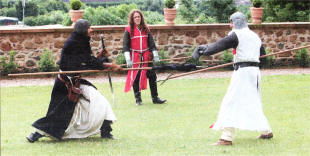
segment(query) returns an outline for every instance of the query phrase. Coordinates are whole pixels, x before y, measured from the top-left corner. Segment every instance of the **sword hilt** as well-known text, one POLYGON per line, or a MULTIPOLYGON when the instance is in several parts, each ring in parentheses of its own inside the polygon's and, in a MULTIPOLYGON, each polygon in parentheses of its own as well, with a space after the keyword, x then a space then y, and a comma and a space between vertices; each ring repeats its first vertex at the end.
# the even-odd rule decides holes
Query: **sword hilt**
POLYGON ((104 35, 102 34, 100 34, 100 37, 102 45, 102 49, 105 49, 104 39, 104 35))

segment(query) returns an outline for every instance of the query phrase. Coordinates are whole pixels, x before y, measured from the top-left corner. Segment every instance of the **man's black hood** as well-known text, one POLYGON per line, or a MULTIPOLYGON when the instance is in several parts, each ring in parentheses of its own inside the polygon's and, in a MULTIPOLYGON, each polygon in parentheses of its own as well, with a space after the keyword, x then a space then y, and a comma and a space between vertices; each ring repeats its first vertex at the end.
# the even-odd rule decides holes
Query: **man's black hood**
POLYGON ((74 32, 80 35, 86 35, 87 37, 88 30, 91 25, 89 22, 89 21, 82 19, 80 19, 75 23, 73 32, 74 32))

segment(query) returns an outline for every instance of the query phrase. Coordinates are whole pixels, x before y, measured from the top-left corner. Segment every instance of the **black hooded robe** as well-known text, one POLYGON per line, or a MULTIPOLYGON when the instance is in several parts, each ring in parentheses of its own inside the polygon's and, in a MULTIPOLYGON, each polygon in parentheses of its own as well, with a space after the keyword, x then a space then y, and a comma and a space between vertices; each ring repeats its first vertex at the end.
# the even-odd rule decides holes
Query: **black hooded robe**
MULTIPOLYGON (((61 80, 56 76, 54 85, 51 96, 51 100, 49 106, 46 116, 35 121, 32 125, 34 127, 39 131, 43 132, 49 135, 54 138, 61 139, 63 136, 70 122, 73 115, 74 109, 75 111, 76 102, 73 102, 68 99, 68 94, 67 89, 64 83, 60 81, 61 80)), ((100 70, 104 69, 103 64, 103 59, 99 59, 95 57, 91 56, 92 53, 90 45, 90 39, 88 36, 79 34, 75 32, 73 32, 65 43, 62 51, 60 63, 60 69, 63 71, 84 70, 91 69, 98 69, 100 70)), ((95 87, 90 82, 84 79, 79 79, 80 84, 84 84, 95 87)), ((73 74, 68 76, 74 76, 73 74)))

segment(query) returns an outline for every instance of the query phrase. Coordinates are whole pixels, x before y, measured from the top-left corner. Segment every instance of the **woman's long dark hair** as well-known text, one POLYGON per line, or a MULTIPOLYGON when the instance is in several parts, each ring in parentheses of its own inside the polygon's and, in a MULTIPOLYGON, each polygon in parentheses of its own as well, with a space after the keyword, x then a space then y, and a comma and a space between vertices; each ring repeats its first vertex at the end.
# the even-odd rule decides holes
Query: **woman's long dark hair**
POLYGON ((134 15, 135 13, 139 13, 141 17, 141 21, 140 26, 141 30, 145 32, 146 33, 148 33, 149 30, 145 22, 144 17, 141 11, 136 9, 133 9, 129 14, 128 19, 129 17, 128 22, 128 23, 130 27, 130 35, 133 35, 134 29, 134 24, 135 26, 134 19, 134 15))

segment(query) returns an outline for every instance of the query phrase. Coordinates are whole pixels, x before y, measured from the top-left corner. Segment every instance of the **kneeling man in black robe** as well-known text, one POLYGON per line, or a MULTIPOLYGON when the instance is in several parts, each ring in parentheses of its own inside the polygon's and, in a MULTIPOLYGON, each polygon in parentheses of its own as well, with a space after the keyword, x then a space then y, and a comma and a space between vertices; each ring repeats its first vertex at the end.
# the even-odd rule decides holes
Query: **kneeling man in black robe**
MULTIPOLYGON (((34 142, 44 136, 50 137, 59 140, 70 138, 85 138, 92 135, 100 133, 102 138, 106 138, 113 139, 111 124, 117 120, 110 104, 107 100, 96 88, 93 84, 86 80, 81 78, 81 75, 77 74, 60 74, 56 76, 54 85, 51 96, 51 100, 49 106, 46 116, 35 121, 32 125, 35 129, 35 132, 26 137, 29 142, 34 142)), ((90 45, 90 36, 92 29, 89 22, 86 20, 81 19, 76 22, 74 29, 70 36, 65 43, 62 52, 60 62, 59 61, 61 71, 70 71, 94 69, 103 70, 101 69, 110 68, 113 70, 119 70, 121 69, 117 64, 105 62, 106 57, 99 58, 92 56, 92 53, 90 45)))

